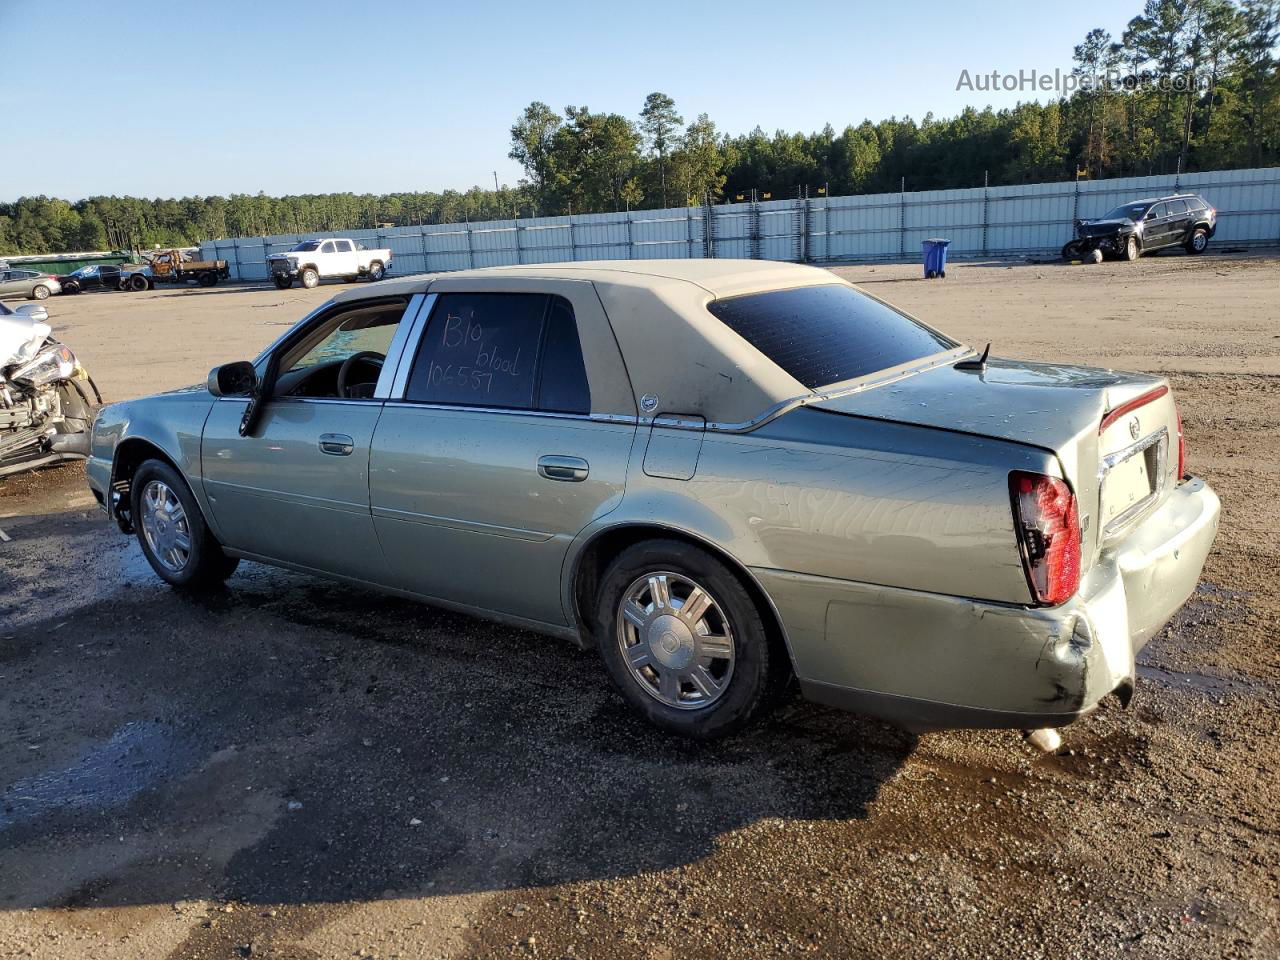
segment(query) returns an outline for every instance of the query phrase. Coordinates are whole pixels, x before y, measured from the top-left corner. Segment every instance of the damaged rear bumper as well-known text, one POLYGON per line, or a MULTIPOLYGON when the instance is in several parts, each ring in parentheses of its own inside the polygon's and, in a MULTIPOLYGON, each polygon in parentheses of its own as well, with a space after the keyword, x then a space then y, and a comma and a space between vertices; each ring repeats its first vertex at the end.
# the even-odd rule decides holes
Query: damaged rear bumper
POLYGON ((912 730, 959 728, 1033 728, 1066 725, 1089 711, 1113 691, 1126 699, 1133 688, 1136 653, 1164 626, 1193 593, 1218 527, 1220 507, 1216 494, 1200 479, 1180 483, 1161 507, 1132 530, 1119 545, 1104 552, 1085 577, 1075 598, 1053 608, 1021 607, 771 570, 753 570, 779 611, 803 693, 814 701, 877 716, 912 730))

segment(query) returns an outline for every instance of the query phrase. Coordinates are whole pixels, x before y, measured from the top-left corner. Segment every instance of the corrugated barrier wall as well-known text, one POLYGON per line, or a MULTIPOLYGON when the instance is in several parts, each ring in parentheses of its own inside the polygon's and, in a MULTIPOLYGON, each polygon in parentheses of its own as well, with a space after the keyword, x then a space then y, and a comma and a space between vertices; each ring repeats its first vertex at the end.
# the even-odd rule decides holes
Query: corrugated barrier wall
POLYGON ((1166 176, 741 203, 628 212, 236 238, 201 243, 203 258, 228 260, 235 279, 266 280, 266 255, 285 251, 301 240, 334 236, 351 237, 372 248, 391 248, 394 258, 391 276, 488 266, 583 260, 717 257, 767 259, 818 263, 917 259, 922 239, 948 237, 951 257, 1004 257, 1055 254, 1071 236, 1074 219, 1095 217, 1126 201, 1177 192, 1201 193, 1218 211, 1219 225, 1213 246, 1263 246, 1280 244, 1280 171, 1279 167, 1166 176))

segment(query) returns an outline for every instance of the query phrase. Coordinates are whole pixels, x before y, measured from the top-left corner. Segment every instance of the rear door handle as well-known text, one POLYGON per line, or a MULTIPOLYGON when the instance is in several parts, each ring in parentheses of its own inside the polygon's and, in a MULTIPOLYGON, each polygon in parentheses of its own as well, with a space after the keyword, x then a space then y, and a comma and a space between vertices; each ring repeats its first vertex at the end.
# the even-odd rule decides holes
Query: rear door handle
POLYGON ((320 435, 319 442, 319 447, 322 453, 337 456, 350 456, 354 449, 354 439, 348 435, 328 433, 320 435))
POLYGON ((542 477, 553 480, 572 482, 581 482, 588 478, 589 466, 587 461, 577 457, 553 455, 539 457, 537 464, 538 472, 542 477))

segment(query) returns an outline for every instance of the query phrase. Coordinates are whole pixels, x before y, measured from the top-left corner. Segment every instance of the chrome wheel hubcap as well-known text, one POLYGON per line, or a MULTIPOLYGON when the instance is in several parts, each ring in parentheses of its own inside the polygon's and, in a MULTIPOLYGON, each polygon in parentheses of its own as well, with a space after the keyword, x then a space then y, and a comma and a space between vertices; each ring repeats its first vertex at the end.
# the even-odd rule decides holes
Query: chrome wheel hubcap
POLYGON ((141 498, 139 519, 145 540, 153 556, 167 570, 174 573, 181 572, 190 560, 191 542, 188 520, 181 502, 174 491, 162 481, 152 480, 144 487, 141 498))
POLYGON ((1198 233, 1193 236, 1192 244, 1196 250, 1203 250, 1207 243, 1207 238, 1203 233, 1198 233))
POLYGON ((735 659, 732 629, 719 604, 707 590, 689 578, 670 571, 658 571, 636 579, 624 592, 617 616, 617 635, 620 651, 632 677, 644 691, 662 703, 678 709, 693 710, 709 706, 722 696, 731 682, 735 659))

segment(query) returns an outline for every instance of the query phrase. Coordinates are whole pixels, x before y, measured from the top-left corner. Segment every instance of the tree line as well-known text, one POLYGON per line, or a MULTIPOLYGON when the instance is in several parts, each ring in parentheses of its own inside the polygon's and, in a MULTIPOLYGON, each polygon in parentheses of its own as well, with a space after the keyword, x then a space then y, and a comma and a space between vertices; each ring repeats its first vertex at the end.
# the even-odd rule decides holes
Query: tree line
POLYGON ((761 200, 820 194, 838 195, 1050 181, 1083 176, 1098 178, 1265 166, 1280 163, 1280 0, 1148 0, 1118 38, 1101 29, 1091 30, 1074 51, 1071 91, 1043 103, 1032 101, 1002 110, 968 108, 953 118, 893 118, 808 133, 756 130, 736 136, 723 135, 705 112, 687 121, 671 96, 658 92, 648 95, 635 119, 574 105, 557 112, 543 102, 531 102, 511 128, 510 155, 525 171, 517 187, 374 195, 346 193, 276 197, 243 194, 175 199, 92 197, 76 202, 40 196, 0 204, 0 251, 11 253, 184 245, 207 239, 654 208, 721 201, 752 192, 761 200))

